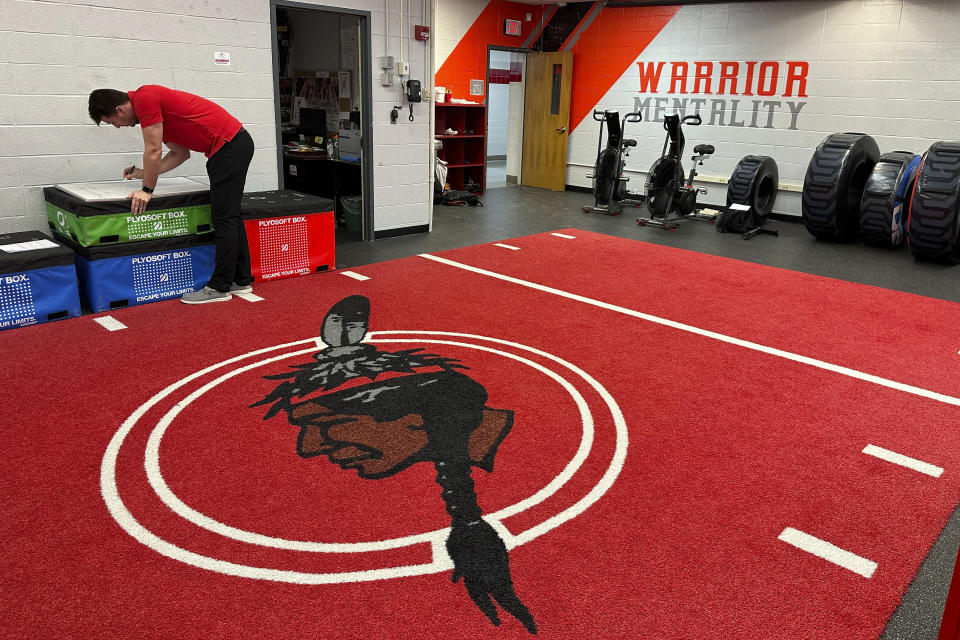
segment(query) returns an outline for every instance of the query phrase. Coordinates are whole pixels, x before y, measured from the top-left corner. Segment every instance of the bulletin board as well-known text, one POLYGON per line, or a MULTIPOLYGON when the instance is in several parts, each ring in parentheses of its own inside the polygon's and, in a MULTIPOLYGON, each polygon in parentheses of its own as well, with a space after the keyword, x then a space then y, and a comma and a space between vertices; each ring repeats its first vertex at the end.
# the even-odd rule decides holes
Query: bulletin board
POLYGON ((327 129, 335 131, 338 127, 339 113, 341 109, 340 86, 341 81, 340 74, 345 73, 349 79, 349 72, 309 72, 297 71, 294 76, 292 86, 292 124, 299 125, 299 110, 303 107, 325 108, 327 120, 327 129))

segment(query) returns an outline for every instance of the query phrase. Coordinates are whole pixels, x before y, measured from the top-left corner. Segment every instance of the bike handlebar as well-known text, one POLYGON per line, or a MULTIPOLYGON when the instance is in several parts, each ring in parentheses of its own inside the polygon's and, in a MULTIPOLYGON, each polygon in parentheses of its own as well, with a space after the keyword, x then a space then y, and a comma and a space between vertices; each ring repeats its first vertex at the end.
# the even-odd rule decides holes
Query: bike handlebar
POLYGON ((642 121, 642 115, 638 112, 634 112, 626 115, 624 120, 627 122, 638 122, 642 121))
POLYGON ((595 121, 603 121, 607 113, 616 113, 616 111, 611 111, 603 110, 605 111, 594 110, 592 116, 595 121))
POLYGON ((702 119, 699 113, 683 117, 682 122, 687 124, 691 124, 696 126, 702 124, 702 119))

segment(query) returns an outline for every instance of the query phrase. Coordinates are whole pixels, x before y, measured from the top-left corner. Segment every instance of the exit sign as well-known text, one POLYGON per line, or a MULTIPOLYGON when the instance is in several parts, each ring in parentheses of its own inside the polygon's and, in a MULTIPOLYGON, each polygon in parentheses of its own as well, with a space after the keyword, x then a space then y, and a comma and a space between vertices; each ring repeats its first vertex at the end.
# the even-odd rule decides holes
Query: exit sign
POLYGON ((504 32, 506 35, 517 36, 521 36, 521 21, 509 19, 504 19, 504 32))

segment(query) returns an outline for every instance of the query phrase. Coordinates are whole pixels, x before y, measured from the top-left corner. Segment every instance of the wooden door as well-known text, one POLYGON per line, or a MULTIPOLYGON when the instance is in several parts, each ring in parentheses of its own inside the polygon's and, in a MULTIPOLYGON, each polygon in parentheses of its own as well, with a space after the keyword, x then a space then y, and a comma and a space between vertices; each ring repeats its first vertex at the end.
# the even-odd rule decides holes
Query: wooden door
POLYGON ((565 186, 572 74, 572 52, 561 52, 537 53, 531 52, 526 54, 526 79, 521 184, 554 190, 564 190, 565 186))

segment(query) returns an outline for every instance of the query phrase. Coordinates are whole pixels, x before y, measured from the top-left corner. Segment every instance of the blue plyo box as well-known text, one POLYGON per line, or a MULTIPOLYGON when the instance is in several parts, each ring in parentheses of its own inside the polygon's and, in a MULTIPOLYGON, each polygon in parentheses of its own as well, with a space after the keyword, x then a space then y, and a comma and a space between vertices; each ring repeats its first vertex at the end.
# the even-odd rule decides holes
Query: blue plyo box
POLYGON ((61 239, 75 250, 80 294, 83 301, 92 311, 97 312, 180 297, 184 294, 199 289, 209 281, 213 271, 215 249, 212 234, 203 234, 106 246, 83 247, 65 238, 61 239))
POLYGON ((0 234, 0 331, 80 315, 81 311, 73 251, 38 231, 0 234))

